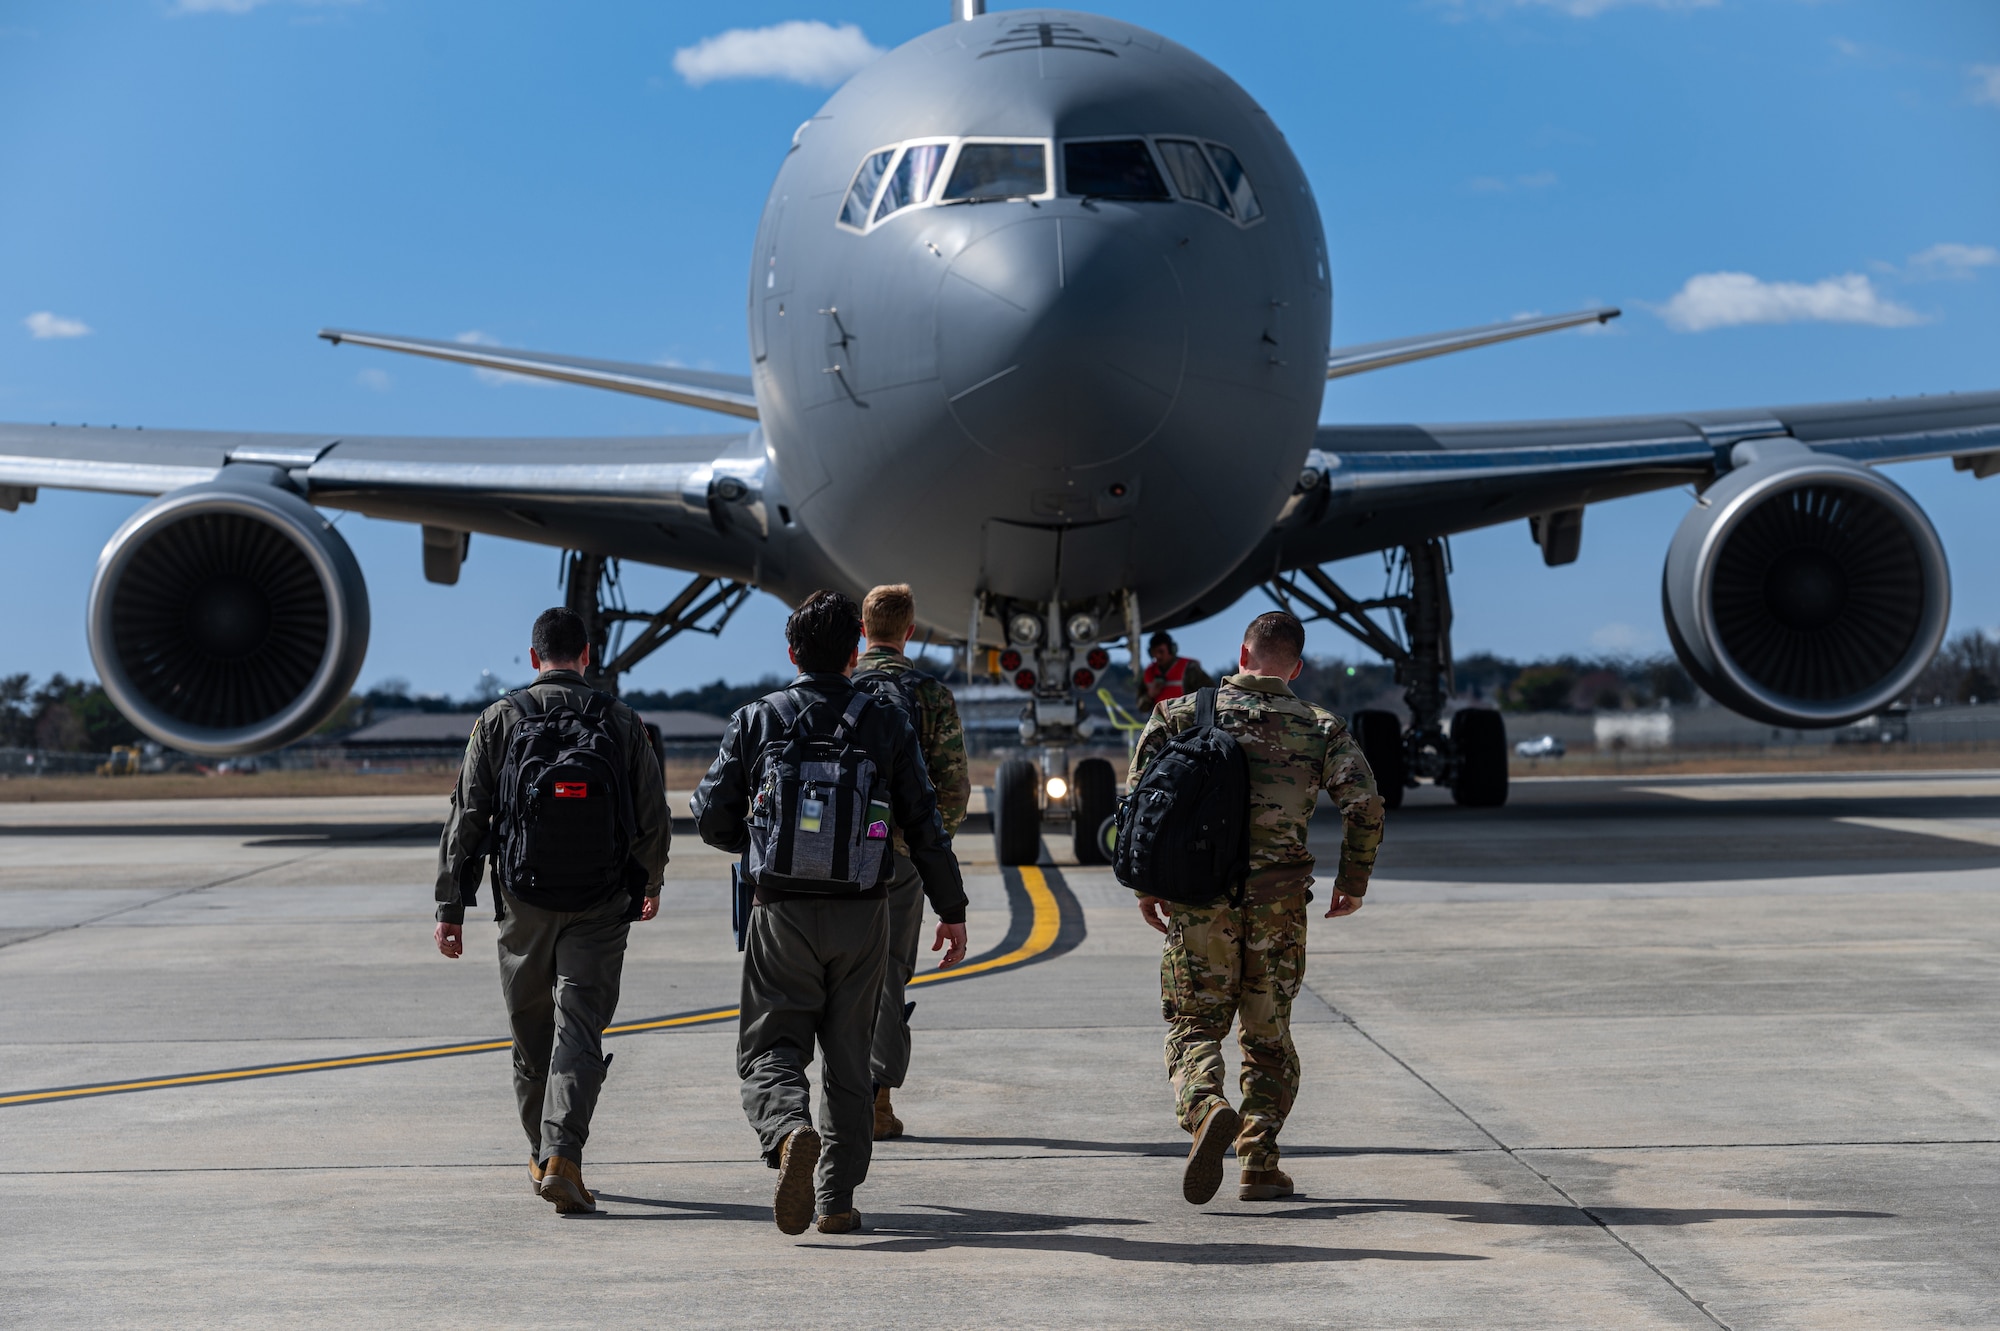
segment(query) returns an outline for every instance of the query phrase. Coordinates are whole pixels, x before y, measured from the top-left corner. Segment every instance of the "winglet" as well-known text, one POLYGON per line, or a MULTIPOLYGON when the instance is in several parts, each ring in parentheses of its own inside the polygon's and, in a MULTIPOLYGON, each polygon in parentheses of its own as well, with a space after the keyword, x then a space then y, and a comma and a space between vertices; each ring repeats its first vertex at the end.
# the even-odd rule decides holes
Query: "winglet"
POLYGON ((1327 379, 1333 379, 1519 338, 1590 324, 1602 324, 1623 314, 1617 307, 1601 307, 1559 315, 1534 317, 1432 334, 1336 348, 1328 356, 1327 379))
POLYGON ((503 372, 544 378, 595 388, 628 393, 754 420, 760 415, 752 386, 748 377, 659 366, 573 357, 468 343, 376 334, 336 329, 321 329, 318 336, 336 346, 345 343, 422 356, 503 372))

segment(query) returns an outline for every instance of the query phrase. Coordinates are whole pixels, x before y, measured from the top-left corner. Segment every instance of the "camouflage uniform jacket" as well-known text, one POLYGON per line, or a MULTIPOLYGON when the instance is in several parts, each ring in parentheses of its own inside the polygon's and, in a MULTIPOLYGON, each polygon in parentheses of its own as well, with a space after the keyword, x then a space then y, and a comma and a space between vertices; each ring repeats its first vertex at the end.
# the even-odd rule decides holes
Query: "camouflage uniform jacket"
MULTIPOLYGON (((947 837, 954 835, 966 815, 971 789, 963 729, 952 692, 941 682, 924 674, 898 649, 878 644, 869 646, 853 670, 856 675, 872 670, 920 675, 915 691, 921 714, 916 728, 926 770, 937 795, 938 811, 947 837)), ((894 851, 907 857, 908 848, 900 829, 894 833, 894 851)))
MULTIPOLYGON (((485 709, 474 725, 441 839, 435 892, 437 920, 462 924, 466 907, 475 904, 490 848, 489 837, 499 791, 501 765, 519 713, 504 698, 485 709)), ((626 705, 614 702, 610 715, 627 763, 627 779, 636 824, 631 856, 646 870, 645 896, 658 896, 669 852, 671 826, 660 763, 643 721, 626 705)), ((548 670, 528 686, 542 703, 566 696, 579 704, 592 692, 580 674, 567 670, 548 670)))
MULTIPOLYGON (((1363 753, 1340 717, 1296 697, 1282 679, 1238 673, 1224 678, 1217 695, 1217 724, 1235 736, 1248 757, 1251 797, 1248 877, 1245 896, 1249 904, 1271 902, 1308 890, 1312 884, 1315 859, 1307 847, 1308 826, 1321 788, 1328 792, 1344 817, 1344 835, 1334 890, 1356 898, 1365 894, 1383 829, 1383 804, 1363 753)), ((1196 700, 1192 695, 1159 704, 1143 733, 1131 764, 1130 779, 1134 783, 1170 736, 1195 726, 1196 700)))

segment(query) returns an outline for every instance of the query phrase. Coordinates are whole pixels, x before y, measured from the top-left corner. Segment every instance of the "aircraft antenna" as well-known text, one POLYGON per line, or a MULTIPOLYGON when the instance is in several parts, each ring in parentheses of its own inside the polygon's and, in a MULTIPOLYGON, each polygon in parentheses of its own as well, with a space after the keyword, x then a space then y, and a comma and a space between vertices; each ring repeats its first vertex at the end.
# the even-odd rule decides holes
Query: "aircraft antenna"
POLYGON ((981 16, 986 12, 984 0, 953 0, 953 13, 954 21, 969 21, 981 16))

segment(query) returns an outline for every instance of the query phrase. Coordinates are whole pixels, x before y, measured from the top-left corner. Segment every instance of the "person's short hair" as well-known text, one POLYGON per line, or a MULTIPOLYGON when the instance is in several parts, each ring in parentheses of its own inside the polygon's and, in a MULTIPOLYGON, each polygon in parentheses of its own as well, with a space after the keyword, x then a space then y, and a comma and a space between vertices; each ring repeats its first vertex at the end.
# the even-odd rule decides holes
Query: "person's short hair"
POLYGON ((868 639, 872 642, 899 642, 914 622, 914 597, 908 584, 878 585, 866 594, 861 607, 862 622, 868 639))
POLYGON ((1153 634, 1148 644, 1148 653, 1163 646, 1172 651, 1177 651, 1177 643, 1170 634, 1163 630, 1153 634))
POLYGON ((565 607, 553 607, 541 613, 534 622, 531 637, 531 646, 544 663, 572 663, 579 659, 589 645, 589 636, 583 618, 574 611, 565 607))
POLYGON ((1271 611, 1260 615, 1251 621, 1244 634, 1243 644, 1256 657, 1263 662, 1296 661, 1304 658, 1305 632, 1302 624, 1293 614, 1283 611, 1271 611))
POLYGON ((835 590, 817 590, 808 595, 786 621, 786 639, 800 670, 807 673, 838 672, 847 666, 854 653, 861 630, 861 614, 852 599, 835 590))

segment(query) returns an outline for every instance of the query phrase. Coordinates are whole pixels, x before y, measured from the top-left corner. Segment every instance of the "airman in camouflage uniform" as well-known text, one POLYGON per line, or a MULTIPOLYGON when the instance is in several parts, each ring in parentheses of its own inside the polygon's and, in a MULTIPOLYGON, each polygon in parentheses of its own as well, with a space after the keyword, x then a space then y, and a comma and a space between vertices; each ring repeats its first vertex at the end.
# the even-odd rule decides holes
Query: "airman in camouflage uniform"
MULTIPOLYGON (((1249 873, 1238 901, 1198 908, 1141 896, 1141 910, 1150 925, 1168 935, 1161 970, 1167 1072, 1175 1088, 1179 1122, 1196 1138, 1183 1188, 1192 1202, 1208 1201, 1221 1177, 1220 1160, 1232 1132, 1242 1175, 1239 1195, 1246 1201, 1291 1195, 1291 1180, 1280 1169, 1277 1139, 1298 1092, 1301 1066, 1288 1028, 1292 1005, 1303 980, 1307 914, 1316 863, 1306 833, 1321 790, 1328 791, 1343 817, 1344 834, 1328 917, 1350 914, 1361 906, 1382 834, 1383 804, 1361 749, 1339 716, 1297 698, 1287 685, 1300 669, 1305 634, 1295 617, 1276 611, 1254 620, 1245 636, 1240 673, 1224 677, 1216 695, 1217 725, 1234 735, 1247 756, 1250 782, 1249 873), (1226 1104, 1221 1043, 1235 1019, 1242 1051, 1240 1115, 1226 1104)), ((1195 725, 1196 698, 1163 701, 1154 711, 1132 759, 1133 783, 1171 736, 1195 725)))
MULTIPOLYGON (((853 672, 857 680, 872 670, 900 676, 904 696, 915 704, 914 724, 947 838, 954 834, 965 816, 970 796, 970 777, 962 726, 950 688, 918 669, 903 652, 914 628, 914 601, 908 585, 876 586, 863 601, 863 621, 868 643, 853 672)), ((876 1087, 874 1135, 878 1140, 900 1136, 905 1127, 892 1108, 891 1091, 904 1083, 913 1048, 904 992, 916 969, 924 903, 921 881, 909 857, 901 830, 894 832, 895 869, 889 884, 890 947, 871 1060, 871 1074, 876 1087)))

